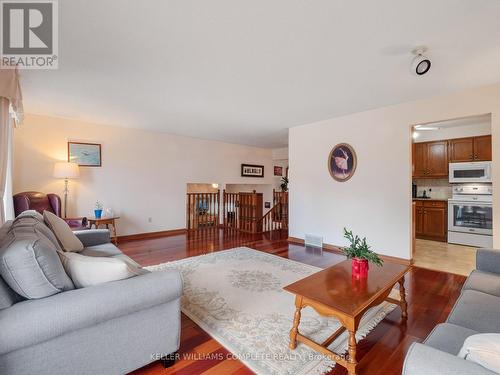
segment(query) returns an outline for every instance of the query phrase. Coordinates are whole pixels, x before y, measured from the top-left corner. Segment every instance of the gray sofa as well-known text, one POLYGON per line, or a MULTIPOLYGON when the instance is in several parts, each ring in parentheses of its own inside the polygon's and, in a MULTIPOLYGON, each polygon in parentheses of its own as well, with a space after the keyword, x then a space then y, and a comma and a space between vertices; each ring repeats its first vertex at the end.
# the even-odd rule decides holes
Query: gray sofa
MULTIPOLYGON (((0 277, 0 374, 26 375, 31 374, 49 375, 84 374, 123 374, 162 358, 166 365, 180 346, 180 299, 182 292, 182 279, 177 271, 149 272, 144 270, 139 276, 80 289, 73 289, 59 292, 48 297, 36 299, 25 299, 8 286, 6 281, 0 277)), ((127 257, 116 247, 110 243, 109 232, 105 230, 88 230, 76 233, 85 246, 81 254, 98 257, 127 257)), ((33 244, 44 236, 40 231, 29 227, 35 220, 24 220, 23 235, 33 244)), ((4 247, 13 243, 12 239, 3 241, 10 233, 11 223, 6 223, 0 230, 0 246, 4 241, 4 247)))
POLYGON ((461 293, 446 322, 436 326, 423 343, 415 343, 410 347, 405 359, 403 370, 403 374, 410 375, 436 375, 440 374, 469 375, 496 374, 475 363, 462 359, 457 356, 466 338, 477 333, 500 333, 500 250, 478 249, 476 257, 476 269, 470 274, 463 287, 461 293))

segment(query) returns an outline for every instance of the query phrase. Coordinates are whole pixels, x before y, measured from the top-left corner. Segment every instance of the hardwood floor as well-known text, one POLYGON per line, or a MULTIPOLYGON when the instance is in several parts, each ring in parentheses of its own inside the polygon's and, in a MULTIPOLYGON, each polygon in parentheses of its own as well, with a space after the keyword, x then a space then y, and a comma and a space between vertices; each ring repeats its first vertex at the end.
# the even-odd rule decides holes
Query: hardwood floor
POLYGON ((414 265, 420 267, 467 276, 475 268, 476 262, 475 258, 477 249, 478 248, 441 242, 417 239, 415 244, 414 265))
MULTIPOLYGON (((406 352, 412 342, 423 340, 437 323, 443 322, 447 317, 457 298, 465 280, 464 276, 413 267, 406 278, 406 285, 408 308, 408 321, 402 324, 399 307, 391 313, 358 345, 358 374, 382 375, 400 374, 406 352)), ((345 258, 339 254, 287 243, 287 233, 275 233, 271 236, 243 234, 232 231, 216 231, 199 232, 168 237, 121 243, 119 247, 136 261, 145 266, 240 246, 245 246, 323 268, 337 263, 345 258)), ((165 369, 157 362, 135 371, 132 375, 187 374, 253 374, 241 362, 230 358, 230 353, 188 318, 182 315, 181 342, 179 351, 180 359, 172 368, 165 369)), ((345 368, 338 366, 329 373, 334 375, 346 374, 345 368)))

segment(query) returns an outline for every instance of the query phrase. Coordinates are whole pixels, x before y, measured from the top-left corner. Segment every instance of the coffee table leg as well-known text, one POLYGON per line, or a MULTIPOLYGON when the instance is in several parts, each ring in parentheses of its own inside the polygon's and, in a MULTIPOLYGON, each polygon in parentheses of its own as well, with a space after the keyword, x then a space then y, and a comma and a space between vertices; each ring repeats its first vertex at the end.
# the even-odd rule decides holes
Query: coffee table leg
POLYGON ((292 328, 290 332, 290 339, 289 348, 293 350, 294 349, 295 349, 297 345, 297 341, 298 327, 300 322, 301 316, 302 302, 302 298, 301 298, 297 296, 295 300, 296 309, 295 311, 293 324, 292 328))
POLYGON ((405 280, 404 276, 397 282, 399 283, 400 303, 401 308, 402 312, 402 319, 406 319, 408 315, 407 312, 407 306, 405 289, 404 284, 405 280))
POLYGON ((355 367, 357 363, 356 360, 356 342, 355 331, 353 331, 349 330, 349 335, 348 352, 349 356, 348 360, 349 364, 353 364, 350 366, 353 370, 349 369, 349 375, 355 375, 355 367))

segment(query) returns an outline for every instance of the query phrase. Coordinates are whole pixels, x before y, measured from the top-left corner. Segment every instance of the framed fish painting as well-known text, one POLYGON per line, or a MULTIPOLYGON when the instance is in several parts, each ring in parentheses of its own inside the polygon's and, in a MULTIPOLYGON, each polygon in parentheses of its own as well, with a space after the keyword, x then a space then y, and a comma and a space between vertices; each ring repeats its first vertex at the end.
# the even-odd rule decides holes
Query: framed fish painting
POLYGON ((357 163, 357 159, 356 154, 353 148, 349 144, 341 143, 334 146, 329 155, 328 162, 328 167, 330 174, 335 181, 344 182, 348 180, 353 176, 356 169, 357 163))
POLYGON ((76 163, 80 166, 89 167, 101 167, 101 144, 86 143, 76 142, 68 142, 68 162, 76 163))

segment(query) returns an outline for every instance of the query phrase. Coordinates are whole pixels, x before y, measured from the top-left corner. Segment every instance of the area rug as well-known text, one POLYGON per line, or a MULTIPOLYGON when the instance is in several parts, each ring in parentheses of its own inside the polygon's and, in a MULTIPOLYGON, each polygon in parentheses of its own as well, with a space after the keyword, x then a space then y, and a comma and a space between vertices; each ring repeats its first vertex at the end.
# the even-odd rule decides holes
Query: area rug
MULTIPOLYGON (((323 374, 335 367, 334 362, 300 343, 294 351, 288 349, 289 339, 289 332, 292 326, 294 311, 294 296, 281 288, 322 269, 249 248, 241 247, 148 267, 152 271, 159 271, 167 269, 178 269, 182 274, 184 285, 181 311, 196 323, 253 371, 260 375, 290 375, 323 374)), ((335 318, 323 318, 308 307, 303 309, 299 331, 317 342, 322 342, 341 325, 335 318)), ((368 311, 362 319, 357 335, 358 341, 366 336, 396 305, 385 302, 368 311)), ((343 333, 328 348, 342 354, 347 349, 347 333, 343 333)), ((392 297, 398 299, 398 294, 393 292, 392 297)))

